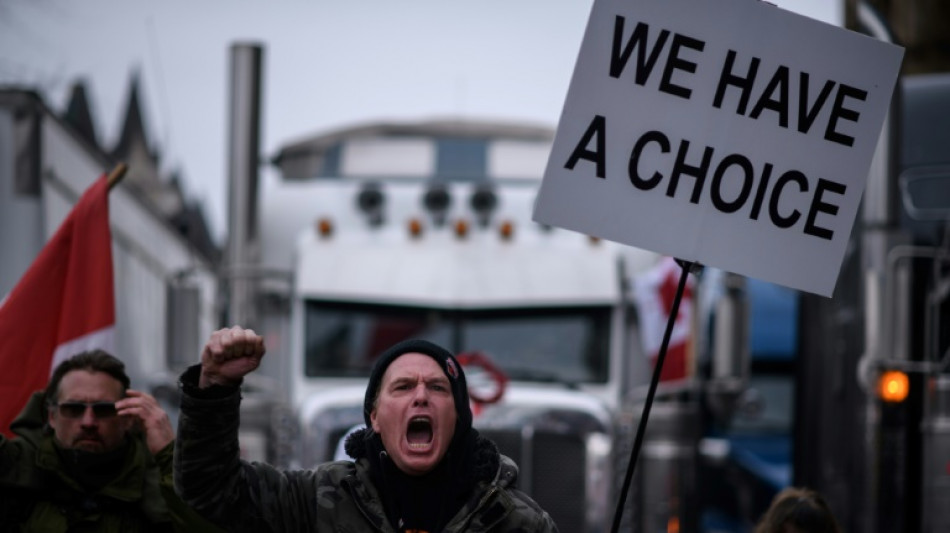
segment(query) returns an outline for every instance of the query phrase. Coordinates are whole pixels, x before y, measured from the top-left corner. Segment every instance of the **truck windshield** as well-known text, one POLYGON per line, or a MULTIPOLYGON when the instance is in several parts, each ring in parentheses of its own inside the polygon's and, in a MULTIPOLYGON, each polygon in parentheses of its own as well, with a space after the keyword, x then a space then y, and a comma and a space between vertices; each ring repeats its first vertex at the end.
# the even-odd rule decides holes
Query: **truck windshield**
POLYGON ((476 351, 487 355, 513 380, 577 383, 603 382, 607 381, 610 307, 598 307, 496 309, 471 311, 307 301, 304 325, 305 375, 309 377, 368 377, 374 358, 394 343, 411 338, 427 339, 456 353, 476 351))

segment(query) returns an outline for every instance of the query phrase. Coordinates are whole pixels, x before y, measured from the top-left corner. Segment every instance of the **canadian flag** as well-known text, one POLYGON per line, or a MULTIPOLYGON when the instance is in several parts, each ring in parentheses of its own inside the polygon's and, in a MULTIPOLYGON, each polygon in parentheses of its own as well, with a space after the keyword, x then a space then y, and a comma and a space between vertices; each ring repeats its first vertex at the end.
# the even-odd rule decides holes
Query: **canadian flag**
POLYGON ((10 436, 9 426, 34 391, 45 388, 52 370, 62 361, 82 351, 97 348, 112 352, 115 317, 114 289, 108 202, 109 181, 104 174, 85 192, 56 232, 0 306, 0 431, 10 436))
MULTIPOLYGON (((672 257, 664 257, 651 269, 635 278, 635 298, 639 313, 642 340, 645 352, 655 366, 670 315, 682 270, 672 257)), ((685 378, 691 374, 693 286, 694 282, 690 276, 687 280, 678 310, 660 377, 660 381, 671 381, 685 378)))

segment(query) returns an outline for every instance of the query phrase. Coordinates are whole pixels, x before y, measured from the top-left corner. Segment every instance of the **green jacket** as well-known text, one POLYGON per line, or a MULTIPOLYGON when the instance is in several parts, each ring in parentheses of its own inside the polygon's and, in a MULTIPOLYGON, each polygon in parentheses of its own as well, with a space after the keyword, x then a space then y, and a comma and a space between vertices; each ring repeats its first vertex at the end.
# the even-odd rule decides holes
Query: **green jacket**
MULTIPOLYGON (((395 533, 386 516, 380 495, 371 478, 368 459, 325 463, 312 470, 282 471, 262 463, 250 463, 240 460, 237 436, 240 398, 239 388, 215 387, 216 392, 196 389, 196 376, 192 369, 182 376, 182 399, 175 459, 175 484, 182 498, 209 518, 233 532, 283 531, 304 532, 366 532, 395 533)), ((471 496, 443 530, 448 533, 480 532, 533 533, 556 533, 557 529, 549 515, 527 496, 516 489, 517 467, 511 460, 499 455, 496 448, 491 445, 497 468, 478 481, 471 496)))
POLYGON ((5 531, 56 533, 61 532, 163 532, 212 531, 216 529, 183 503, 174 492, 172 477, 174 442, 152 457, 142 437, 132 439, 122 467, 116 478, 97 491, 89 492, 67 474, 54 445, 53 433, 46 427, 45 395, 37 391, 10 427, 17 436, 10 440, 0 434, 0 523, 5 531))

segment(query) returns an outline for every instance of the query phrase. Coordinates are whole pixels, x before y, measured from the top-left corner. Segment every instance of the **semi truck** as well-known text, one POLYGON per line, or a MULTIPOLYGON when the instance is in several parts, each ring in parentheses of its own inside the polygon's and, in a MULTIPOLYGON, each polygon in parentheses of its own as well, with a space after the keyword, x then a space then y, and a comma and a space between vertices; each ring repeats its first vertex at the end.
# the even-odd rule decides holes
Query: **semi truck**
POLYGON ((892 108, 889 131, 882 137, 881 160, 871 177, 862 215, 853 234, 851 250, 844 265, 834 299, 801 298, 800 333, 801 345, 794 460, 795 482, 823 490, 848 531, 878 532, 895 531, 926 533, 950 530, 950 392, 950 218, 950 76, 943 74, 904 75, 900 83, 901 94, 892 108))
MULTIPOLYGON (((724 461, 703 461, 703 495, 708 527, 717 531, 749 531, 777 490, 789 485, 810 487, 823 495, 845 531, 929 533, 950 530, 950 389, 950 150, 950 77, 944 72, 929 72, 917 58, 900 76, 868 177, 866 188, 833 296, 827 299, 747 279, 745 288, 749 307, 746 336, 752 355, 747 382, 731 418, 723 425, 713 417, 705 417, 704 444, 724 461)), ((864 1, 849 2, 849 27, 886 41, 898 42, 886 18, 864 1)), ((921 4, 893 10, 920 14, 921 4)), ((920 45, 920 38, 905 33, 905 37, 920 45)))

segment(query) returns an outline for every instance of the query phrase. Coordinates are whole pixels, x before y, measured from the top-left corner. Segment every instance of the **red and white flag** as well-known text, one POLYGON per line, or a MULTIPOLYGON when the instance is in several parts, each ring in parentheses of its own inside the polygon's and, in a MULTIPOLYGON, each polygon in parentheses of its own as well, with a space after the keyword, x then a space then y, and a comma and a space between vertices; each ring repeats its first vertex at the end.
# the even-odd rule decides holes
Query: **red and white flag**
MULTIPOLYGON (((642 340, 645 352, 654 365, 659 354, 681 274, 682 270, 673 258, 665 257, 655 266, 635 279, 635 299, 639 312, 642 340)), ((671 381, 685 378, 692 374, 692 334, 693 278, 689 277, 683 292, 678 310, 660 377, 661 381, 671 381)))
POLYGON ((52 371, 60 362, 82 351, 97 348, 112 352, 115 310, 107 177, 102 175, 82 196, 59 228, 0 306, 0 431, 9 435, 9 426, 34 391, 45 388, 52 371))

